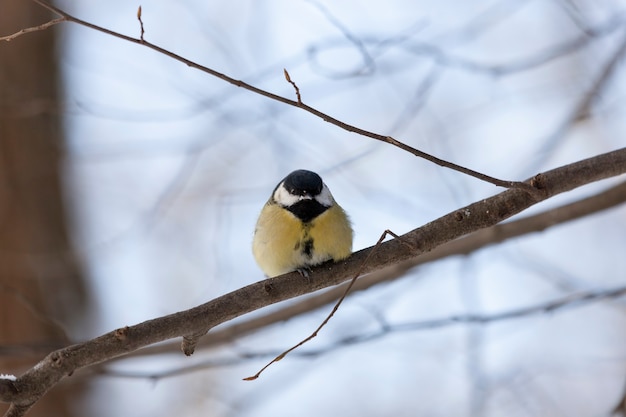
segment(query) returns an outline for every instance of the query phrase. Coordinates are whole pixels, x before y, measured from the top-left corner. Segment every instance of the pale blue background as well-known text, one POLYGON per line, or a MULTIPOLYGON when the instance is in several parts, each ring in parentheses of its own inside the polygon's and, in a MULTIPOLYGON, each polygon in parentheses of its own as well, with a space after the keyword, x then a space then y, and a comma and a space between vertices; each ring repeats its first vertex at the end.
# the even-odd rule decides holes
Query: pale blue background
MULTIPOLYGON (((186 309, 263 278, 249 252, 255 218, 276 182, 293 169, 306 168, 319 172, 354 222, 356 250, 374 244, 385 228, 401 234, 462 206, 501 191, 496 187, 432 164, 387 145, 342 130, 307 113, 240 89, 145 48, 72 24, 65 24, 60 54, 66 89, 66 118, 69 135, 68 192, 72 202, 76 245, 86 263, 98 304, 93 318, 72 336, 80 341, 128 324, 186 309)), ((308 104, 344 122, 394 137, 426 152, 503 179, 521 180, 538 172, 624 146, 626 130, 624 67, 621 63, 592 106, 590 118, 570 124, 572 113, 624 37, 626 5, 623 1, 573 0, 327 2, 287 1, 152 1, 142 2, 146 40, 199 63, 272 92, 294 99, 294 91, 282 75, 286 67, 308 104), (579 43, 571 52, 553 60, 556 49, 579 43)), ((90 416, 367 416, 607 416, 624 389, 626 319, 623 300, 601 301, 585 307, 482 326, 455 325, 434 330, 395 333, 368 343, 331 349, 341 338, 377 330, 382 322, 401 323, 468 313, 491 314, 548 301, 576 292, 626 285, 626 210, 622 207, 474 253, 419 268, 406 278, 353 295, 323 332, 301 352, 331 348, 326 354, 306 359, 293 355, 273 366, 256 382, 240 381, 263 366, 270 357, 161 379, 98 377, 92 382, 90 416)), ((208 360, 220 361, 248 353, 284 350, 311 332, 330 310, 326 309, 274 326, 231 346, 186 358, 181 355, 114 363, 110 369, 151 375, 208 360)), ((139 36, 136 1, 66 1, 59 6, 82 19, 131 36, 139 36)), ((526 214, 580 198, 609 186, 615 180, 587 186, 530 209, 526 214)))

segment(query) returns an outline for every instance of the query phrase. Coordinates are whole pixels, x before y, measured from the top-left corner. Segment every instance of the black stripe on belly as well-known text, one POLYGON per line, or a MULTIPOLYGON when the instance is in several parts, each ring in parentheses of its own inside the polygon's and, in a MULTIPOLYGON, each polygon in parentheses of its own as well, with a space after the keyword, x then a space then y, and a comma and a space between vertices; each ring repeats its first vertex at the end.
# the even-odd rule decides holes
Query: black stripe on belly
POLYGON ((306 257, 310 259, 313 255, 314 243, 313 239, 308 236, 306 233, 302 241, 299 241, 295 243, 294 250, 299 252, 306 257))
POLYGON ((303 242, 304 246, 302 252, 306 257, 311 258, 312 258, 312 254, 314 247, 314 242, 312 238, 309 238, 303 242))

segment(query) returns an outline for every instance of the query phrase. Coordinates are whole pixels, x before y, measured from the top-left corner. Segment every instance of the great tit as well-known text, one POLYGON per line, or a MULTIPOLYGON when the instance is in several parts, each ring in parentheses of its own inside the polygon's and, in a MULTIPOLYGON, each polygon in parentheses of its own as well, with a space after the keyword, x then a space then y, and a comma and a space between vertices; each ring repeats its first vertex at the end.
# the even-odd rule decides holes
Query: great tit
POLYGON ((306 170, 296 170, 289 174, 276 186, 269 199, 262 209, 256 224, 253 241, 253 254, 259 266, 269 278, 296 270, 306 276, 309 268, 330 260, 338 261, 347 258, 352 252, 353 229, 345 212, 335 201, 329 189, 317 173, 306 170))

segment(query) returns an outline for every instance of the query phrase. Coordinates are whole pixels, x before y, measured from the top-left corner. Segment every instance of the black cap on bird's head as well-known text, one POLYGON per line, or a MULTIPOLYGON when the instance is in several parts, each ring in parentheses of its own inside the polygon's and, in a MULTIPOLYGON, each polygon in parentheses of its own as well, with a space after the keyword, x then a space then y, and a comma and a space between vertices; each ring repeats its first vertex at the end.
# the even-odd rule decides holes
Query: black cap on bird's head
POLYGON ((306 170, 296 170, 285 177, 277 186, 272 194, 271 201, 278 204, 292 213, 297 217, 304 222, 309 222, 332 206, 334 204, 334 200, 328 188, 323 182, 320 176, 314 172, 306 170))
POLYGON ((296 170, 289 174, 283 181, 283 185, 290 194, 301 196, 311 196, 311 197, 321 194, 323 187, 323 182, 320 176, 314 172, 306 170, 296 170))

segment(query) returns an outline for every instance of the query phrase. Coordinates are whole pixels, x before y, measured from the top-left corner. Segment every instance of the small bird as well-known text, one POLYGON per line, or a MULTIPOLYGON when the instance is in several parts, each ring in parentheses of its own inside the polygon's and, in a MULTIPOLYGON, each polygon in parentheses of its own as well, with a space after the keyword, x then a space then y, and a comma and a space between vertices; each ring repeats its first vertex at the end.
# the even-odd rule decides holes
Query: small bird
POLYGON ((330 260, 338 261, 347 258, 352 252, 353 229, 345 212, 335 201, 329 189, 317 173, 306 170, 296 170, 287 175, 275 188, 269 199, 262 209, 256 224, 253 241, 253 254, 259 266, 269 278, 296 270, 306 277, 309 268, 330 260))

